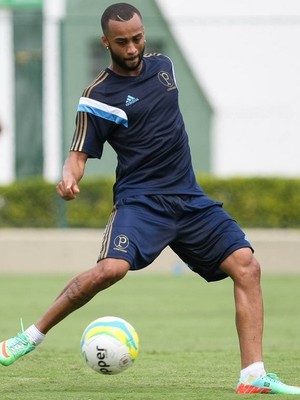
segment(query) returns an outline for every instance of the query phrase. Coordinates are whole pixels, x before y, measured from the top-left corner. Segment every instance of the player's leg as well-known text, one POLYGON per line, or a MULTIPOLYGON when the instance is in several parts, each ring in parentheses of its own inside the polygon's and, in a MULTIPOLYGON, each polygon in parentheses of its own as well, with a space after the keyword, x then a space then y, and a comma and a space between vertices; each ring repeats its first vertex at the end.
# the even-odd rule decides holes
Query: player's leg
POLYGON ((219 267, 230 276, 234 283, 234 295, 236 311, 236 323, 239 340, 241 356, 241 369, 245 368, 251 364, 257 362, 262 361, 263 356, 262 351, 263 319, 263 301, 260 283, 260 267, 250 248, 242 248, 235 251, 224 260, 219 267))
POLYGON ((240 378, 237 389, 237 393, 263 393, 300 394, 300 388, 282 383, 275 374, 265 372, 262 353, 263 315, 263 303, 260 282, 260 268, 259 264, 253 255, 253 250, 244 233, 235 221, 218 205, 203 210, 200 205, 198 210, 189 217, 184 219, 180 231, 180 235, 171 245, 172 249, 176 252, 183 261, 187 263, 192 270, 208 281, 217 281, 230 276, 234 283, 234 295, 236 307, 236 325, 240 343, 242 368, 240 378))
POLYGON ((250 249, 242 248, 234 252, 225 259, 219 267, 230 276, 234 283, 234 294, 236 310, 236 322, 239 339, 241 356, 241 364, 242 368, 241 375, 237 388, 237 393, 242 394, 254 393, 287 394, 300 394, 300 387, 287 385, 280 381, 276 374, 271 373, 267 374, 264 369, 262 344, 264 311, 263 313, 263 300, 260 282, 260 268, 259 264, 253 255, 250 249))
POLYGON ((80 274, 73 278, 64 288, 53 304, 41 319, 35 324, 37 328, 41 333, 45 334, 54 326, 75 310, 81 307, 91 300, 97 293, 111 286, 125 276, 130 267, 129 263, 125 260, 108 258, 99 261, 95 267, 80 274))
POLYGON ((234 280, 234 294, 236 305, 236 322, 241 351, 242 369, 255 362, 262 362, 263 305, 260 284, 260 267, 253 255, 253 250, 244 233, 237 224, 223 209, 219 204, 204 210, 200 209, 191 214, 192 223, 189 219, 181 231, 181 235, 172 246, 173 250, 197 273, 209 281, 219 280, 229 276, 234 280))
POLYGON ((96 294, 112 285, 124 277, 128 271, 130 266, 126 260, 108 258, 99 261, 95 267, 74 277, 64 288, 53 304, 36 324, 29 327, 25 332, 22 326, 22 332, 11 338, 0 343, 0 364, 6 366, 10 365, 22 356, 33 350, 42 341, 44 336, 49 330, 74 311, 81 307, 91 300, 96 294))

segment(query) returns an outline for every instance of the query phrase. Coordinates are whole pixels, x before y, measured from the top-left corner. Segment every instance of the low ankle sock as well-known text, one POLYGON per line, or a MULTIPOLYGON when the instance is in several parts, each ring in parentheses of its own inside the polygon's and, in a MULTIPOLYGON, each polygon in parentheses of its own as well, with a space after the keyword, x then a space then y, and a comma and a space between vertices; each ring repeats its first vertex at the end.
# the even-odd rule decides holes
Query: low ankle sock
POLYGON ((245 382, 246 381, 250 380, 254 380, 259 377, 265 376, 266 374, 265 367, 264 369, 264 364, 261 360, 261 362, 256 362, 252 364, 241 370, 240 377, 241 381, 245 382))
POLYGON ((26 334, 29 340, 32 344, 37 345, 41 343, 44 339, 45 338, 45 334, 41 333, 36 327, 34 324, 33 324, 26 329, 24 333, 26 334))

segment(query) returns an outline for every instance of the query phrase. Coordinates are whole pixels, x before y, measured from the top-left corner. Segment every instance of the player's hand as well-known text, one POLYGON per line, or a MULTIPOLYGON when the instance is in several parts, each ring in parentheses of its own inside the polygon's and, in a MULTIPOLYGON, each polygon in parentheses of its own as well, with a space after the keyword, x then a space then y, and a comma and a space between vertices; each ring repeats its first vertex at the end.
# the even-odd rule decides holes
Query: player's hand
POLYGON ((56 185, 57 192, 64 200, 69 201, 75 199, 77 195, 77 194, 81 193, 77 183, 75 181, 67 180, 62 180, 56 185))

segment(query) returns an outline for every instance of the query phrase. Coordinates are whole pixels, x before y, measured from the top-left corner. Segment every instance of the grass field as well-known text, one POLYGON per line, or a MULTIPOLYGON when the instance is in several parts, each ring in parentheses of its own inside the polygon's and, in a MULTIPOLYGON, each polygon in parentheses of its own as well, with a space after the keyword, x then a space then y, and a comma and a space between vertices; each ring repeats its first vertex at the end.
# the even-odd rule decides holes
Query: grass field
MULTIPOLYGON (((231 283, 229 279, 218 283, 208 284, 193 274, 172 275, 155 275, 140 272, 129 274, 124 280, 96 297, 86 306, 70 316, 48 334, 44 343, 36 350, 9 367, 0 367, 0 400, 102 400, 136 400, 151 399, 156 400, 231 399, 236 396, 234 391, 240 367, 237 337, 234 324, 234 308, 231 283), (83 330, 89 322, 103 315, 115 315, 126 319, 134 325, 140 336, 140 353, 134 366, 120 375, 110 376, 99 375, 86 366, 80 354, 79 343, 83 330)), ((263 285, 265 304, 265 363, 268 370, 275 372, 287 383, 300 385, 300 324, 299 299, 300 275, 288 276, 274 276, 263 276, 263 285)), ((60 275, 30 276, 1 275, 0 310, 1 319, 0 334, 1 340, 19 331, 19 318, 23 318, 25 327, 35 321, 56 296, 69 277, 60 275)), ((280 399, 291 397, 278 395, 280 399)))

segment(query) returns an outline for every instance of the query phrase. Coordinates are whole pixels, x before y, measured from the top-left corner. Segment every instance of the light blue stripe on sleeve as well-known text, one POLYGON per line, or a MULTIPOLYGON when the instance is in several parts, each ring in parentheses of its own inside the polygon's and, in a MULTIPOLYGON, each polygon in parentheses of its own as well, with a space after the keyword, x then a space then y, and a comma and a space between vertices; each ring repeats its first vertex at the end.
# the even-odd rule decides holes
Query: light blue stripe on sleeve
POLYGON ((126 113, 121 109, 107 105, 107 104, 85 97, 81 97, 78 106, 77 111, 89 113, 99 117, 117 123, 115 124, 123 125, 128 128, 128 119, 126 113))

